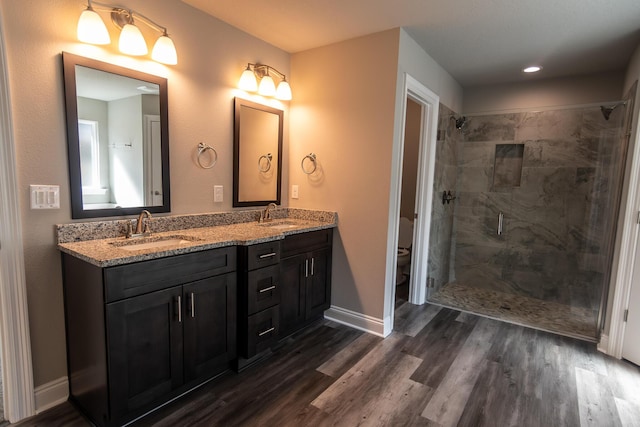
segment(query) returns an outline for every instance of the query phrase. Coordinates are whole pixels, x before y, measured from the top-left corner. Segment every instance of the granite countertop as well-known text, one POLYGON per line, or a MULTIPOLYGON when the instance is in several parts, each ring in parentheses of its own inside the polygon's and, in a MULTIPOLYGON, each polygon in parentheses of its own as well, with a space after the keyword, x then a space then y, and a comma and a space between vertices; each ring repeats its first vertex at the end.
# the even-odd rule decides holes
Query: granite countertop
POLYGON ((260 224, 256 221, 206 227, 192 228, 155 232, 147 236, 134 238, 117 237, 57 243, 59 250, 81 259, 99 267, 107 267, 222 247, 240 245, 249 245, 283 239, 288 235, 336 227, 336 221, 325 221, 313 219, 303 219, 287 217, 260 224), (125 249, 130 245, 135 245, 149 242, 162 242, 160 246, 148 248, 125 249))

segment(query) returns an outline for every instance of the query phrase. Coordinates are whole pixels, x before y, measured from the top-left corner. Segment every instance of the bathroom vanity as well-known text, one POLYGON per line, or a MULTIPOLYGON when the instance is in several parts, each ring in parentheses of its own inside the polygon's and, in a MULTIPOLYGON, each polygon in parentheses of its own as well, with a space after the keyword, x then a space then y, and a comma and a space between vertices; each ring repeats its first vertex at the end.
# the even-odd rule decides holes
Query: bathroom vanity
MULTIPOLYGON (((77 241, 62 229, 59 234, 63 268, 70 400, 96 424, 102 426, 122 425, 230 370, 240 369, 257 360, 281 339, 320 318, 330 305, 331 285, 331 250, 334 222, 288 219, 286 227, 253 222, 160 232, 143 242, 121 237, 77 241)), ((92 227, 92 222, 67 226, 92 227)), ((119 220, 114 228, 118 229, 128 220, 119 220)), ((171 217, 157 219, 171 223, 171 217)))
POLYGON ((241 370, 252 362, 252 358, 267 350, 280 338, 288 336, 320 318, 330 306, 331 296, 331 271, 332 229, 322 230, 286 236, 282 241, 239 247, 239 256, 241 267, 239 275, 239 322, 239 355, 237 369, 241 370))

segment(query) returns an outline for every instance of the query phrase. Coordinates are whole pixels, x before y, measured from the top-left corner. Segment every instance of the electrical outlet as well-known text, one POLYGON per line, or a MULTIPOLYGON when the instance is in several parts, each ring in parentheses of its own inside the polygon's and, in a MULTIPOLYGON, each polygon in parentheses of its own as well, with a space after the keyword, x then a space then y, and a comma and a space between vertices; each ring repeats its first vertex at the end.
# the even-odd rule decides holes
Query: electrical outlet
POLYGON ((214 188, 214 202, 223 202, 223 186, 221 185, 215 185, 214 188))
POLYGON ((292 185, 292 191, 291 198, 294 199, 298 199, 299 197, 299 186, 297 185, 292 185))

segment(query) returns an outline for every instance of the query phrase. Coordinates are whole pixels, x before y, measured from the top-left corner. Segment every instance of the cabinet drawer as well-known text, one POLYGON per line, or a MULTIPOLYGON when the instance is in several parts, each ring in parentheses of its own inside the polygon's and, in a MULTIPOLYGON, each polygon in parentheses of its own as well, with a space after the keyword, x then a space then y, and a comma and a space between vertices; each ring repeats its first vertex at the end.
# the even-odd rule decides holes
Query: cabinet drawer
POLYGON ((317 231, 298 234, 288 236, 283 240, 282 247, 282 258, 299 254, 311 250, 332 245, 332 229, 325 229, 317 231))
POLYGON ((272 343, 277 339, 279 331, 279 306, 275 306, 267 309, 250 316, 249 315, 247 329, 247 347, 244 357, 249 358, 269 348, 272 343))
POLYGON ((157 259, 130 264, 106 268, 104 274, 106 302, 110 302, 130 297, 209 277, 233 271, 236 269, 236 248, 232 246, 157 259))
POLYGON ((247 293, 248 314, 250 315, 278 304, 280 300, 280 292, 279 275, 280 269, 279 265, 275 265, 248 272, 247 293))
POLYGON ((247 256, 246 260, 247 264, 246 267, 249 271, 267 266, 279 264, 280 258, 280 254, 281 250, 279 241, 274 241, 248 246, 247 249, 247 256))

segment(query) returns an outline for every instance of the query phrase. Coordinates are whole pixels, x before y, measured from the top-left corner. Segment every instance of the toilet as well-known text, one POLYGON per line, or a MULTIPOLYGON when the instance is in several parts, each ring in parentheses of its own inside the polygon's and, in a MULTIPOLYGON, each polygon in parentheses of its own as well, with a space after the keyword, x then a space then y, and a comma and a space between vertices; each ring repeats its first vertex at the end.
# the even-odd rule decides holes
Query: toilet
POLYGON ((405 280, 404 270, 407 270, 411 260, 411 249, 413 238, 413 223, 405 217, 401 217, 399 224, 398 242, 397 263, 396 285, 402 284, 405 280))

